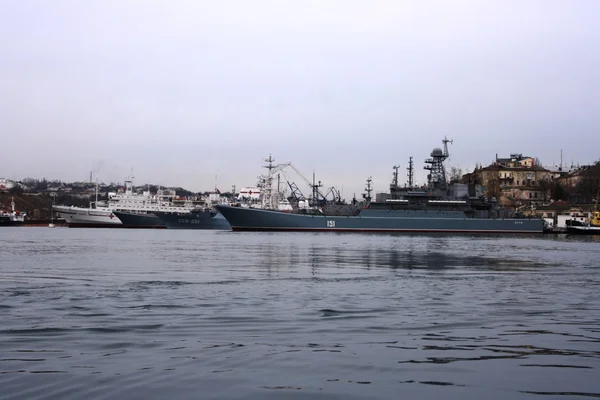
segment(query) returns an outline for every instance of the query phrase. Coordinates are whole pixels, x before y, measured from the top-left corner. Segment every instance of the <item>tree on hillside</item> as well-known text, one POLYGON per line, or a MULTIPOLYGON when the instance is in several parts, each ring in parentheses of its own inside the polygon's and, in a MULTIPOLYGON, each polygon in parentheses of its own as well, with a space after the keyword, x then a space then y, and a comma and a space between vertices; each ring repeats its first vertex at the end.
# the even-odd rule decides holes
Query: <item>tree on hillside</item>
POLYGON ((24 192, 23 188, 18 184, 15 184, 14 186, 9 189, 8 193, 11 195, 15 196, 19 196, 23 194, 24 192))
POLYGON ((173 189, 176 191, 177 196, 185 197, 189 197, 197 195, 195 193, 180 187, 178 187, 173 189))

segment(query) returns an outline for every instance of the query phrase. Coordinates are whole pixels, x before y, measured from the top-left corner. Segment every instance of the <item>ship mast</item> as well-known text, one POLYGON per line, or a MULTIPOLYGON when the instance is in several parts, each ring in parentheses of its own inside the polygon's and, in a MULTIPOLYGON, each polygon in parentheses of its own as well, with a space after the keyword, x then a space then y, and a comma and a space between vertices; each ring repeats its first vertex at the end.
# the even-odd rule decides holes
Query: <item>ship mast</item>
POLYGON ((423 169, 429 170, 428 179, 428 184, 430 189, 435 189, 446 190, 447 186, 446 175, 444 166, 444 162, 449 156, 448 148, 447 144, 453 142, 445 137, 443 140, 444 150, 435 147, 431 153, 431 158, 425 160, 426 165, 423 169))
POLYGON ((319 188, 323 186, 321 181, 316 182, 315 176, 315 172, 313 170, 313 181, 311 186, 312 190, 312 195, 313 205, 318 205, 319 201, 320 194, 319 192, 319 188))
POLYGON ((409 158, 409 165, 407 169, 408 173, 408 188, 411 189, 413 188, 414 178, 413 162, 413 158, 411 155, 409 158))
POLYGON ((445 159, 449 157, 448 144, 449 143, 453 143, 453 140, 450 140, 445 136, 443 140, 444 148, 444 155, 445 159))
POLYGON ((395 187, 399 186, 398 185, 398 172, 399 166, 395 165, 393 167, 394 172, 393 175, 393 180, 392 185, 395 187))
POLYGON ((270 154, 268 158, 264 159, 268 164, 262 167, 268 170, 267 176, 263 178, 264 186, 264 190, 262 198, 262 207, 265 209, 273 209, 272 181, 273 179, 272 174, 272 170, 275 168, 273 164, 274 160, 270 154))
POLYGON ((363 198, 366 200, 367 204, 371 202, 372 196, 371 198, 372 186, 372 177, 369 177, 366 182, 366 189, 365 187, 366 194, 363 194, 363 198))

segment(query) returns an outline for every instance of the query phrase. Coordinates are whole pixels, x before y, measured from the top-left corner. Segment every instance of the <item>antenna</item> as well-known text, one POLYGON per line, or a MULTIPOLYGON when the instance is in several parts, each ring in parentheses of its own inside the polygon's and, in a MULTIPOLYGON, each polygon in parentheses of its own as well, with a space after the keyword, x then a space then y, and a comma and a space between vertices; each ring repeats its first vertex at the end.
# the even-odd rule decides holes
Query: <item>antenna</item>
POLYGON ((562 171, 563 163, 563 151, 561 148, 560 152, 561 156, 560 154, 560 171, 562 171))
POLYGON ((312 189, 312 193, 313 203, 314 201, 316 205, 317 204, 319 200, 319 188, 323 186, 321 181, 319 179, 318 183, 316 183, 315 178, 315 173, 313 170, 313 178, 312 189))
POLYGON ((448 146, 447 144, 450 143, 452 144, 453 142, 453 140, 450 140, 445 136, 443 140, 444 148, 444 157, 447 158, 449 157, 448 146))

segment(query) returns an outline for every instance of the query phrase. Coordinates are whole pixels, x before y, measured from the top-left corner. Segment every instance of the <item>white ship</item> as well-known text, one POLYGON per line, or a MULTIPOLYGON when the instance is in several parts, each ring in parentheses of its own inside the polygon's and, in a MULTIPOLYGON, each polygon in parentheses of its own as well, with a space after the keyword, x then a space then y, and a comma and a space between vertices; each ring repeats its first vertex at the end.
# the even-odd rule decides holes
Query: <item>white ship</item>
POLYGON ((57 217, 62 217, 69 226, 76 225, 82 227, 88 227, 117 226, 122 224, 120 220, 114 215, 110 209, 106 208, 95 208, 92 206, 86 208, 71 206, 65 206, 55 205, 52 209, 57 213, 57 217))
POLYGON ((117 193, 109 193, 107 201, 98 201, 98 188, 96 188, 96 201, 91 203, 89 208, 70 206, 53 206, 53 208, 66 222, 70 227, 118 227, 123 223, 113 212, 118 211, 139 214, 150 214, 159 211, 184 213, 189 212, 197 207, 194 202, 186 199, 178 199, 174 190, 158 190, 156 194, 151 194, 149 190, 139 194, 133 192, 133 177, 128 177, 125 181, 125 190, 117 193))

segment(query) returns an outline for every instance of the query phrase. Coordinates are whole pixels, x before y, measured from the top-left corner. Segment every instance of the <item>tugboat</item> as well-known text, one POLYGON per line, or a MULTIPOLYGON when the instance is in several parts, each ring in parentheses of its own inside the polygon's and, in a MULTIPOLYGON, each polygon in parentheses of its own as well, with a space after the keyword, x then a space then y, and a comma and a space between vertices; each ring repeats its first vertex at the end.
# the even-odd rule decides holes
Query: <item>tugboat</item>
POLYGON ((598 197, 600 197, 600 190, 596 197, 594 211, 588 223, 583 223, 579 221, 573 220, 566 220, 567 229, 567 233, 571 234, 596 235, 600 235, 600 210, 598 207, 598 197))
POLYGON ((17 211, 15 207, 14 196, 11 199, 11 212, 0 212, 0 226, 10 226, 23 225, 25 222, 26 213, 23 213, 18 210, 17 211))

